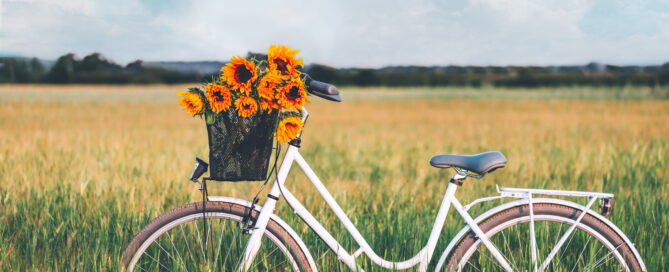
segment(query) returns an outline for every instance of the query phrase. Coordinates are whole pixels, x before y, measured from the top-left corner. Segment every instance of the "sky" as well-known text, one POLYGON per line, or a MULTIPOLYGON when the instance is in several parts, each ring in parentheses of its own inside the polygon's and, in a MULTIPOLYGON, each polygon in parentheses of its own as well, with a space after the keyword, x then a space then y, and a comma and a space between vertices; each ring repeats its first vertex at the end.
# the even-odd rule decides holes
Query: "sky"
POLYGON ((248 51, 265 52, 270 44, 284 44, 298 50, 305 63, 317 63, 340 67, 379 67, 391 65, 569 65, 596 62, 620 65, 649 65, 669 62, 669 0, 589 0, 585 1, 567 0, 470 0, 466 1, 356 0, 329 1, 305 0, 271 1, 179 0, 0 0, 0 55, 17 55, 55 60, 61 55, 72 52, 81 57, 97 51, 121 65, 139 59, 147 61, 181 61, 226 60, 235 55, 245 56, 248 51))

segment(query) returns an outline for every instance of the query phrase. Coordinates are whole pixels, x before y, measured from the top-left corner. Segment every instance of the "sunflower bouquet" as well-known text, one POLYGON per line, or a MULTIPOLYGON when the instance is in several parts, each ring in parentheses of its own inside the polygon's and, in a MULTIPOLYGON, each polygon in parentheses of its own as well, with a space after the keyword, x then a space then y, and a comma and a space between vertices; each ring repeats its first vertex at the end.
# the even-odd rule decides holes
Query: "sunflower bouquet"
POLYGON ((282 45, 272 46, 268 50, 267 59, 262 59, 234 57, 221 69, 221 73, 201 87, 191 88, 185 92, 179 92, 179 102, 190 115, 203 117, 206 121, 209 140, 211 166, 210 173, 214 180, 261 180, 266 177, 267 167, 271 153, 272 137, 281 144, 297 138, 303 127, 300 110, 308 99, 305 83, 301 76, 302 59, 295 58, 298 51, 282 45))

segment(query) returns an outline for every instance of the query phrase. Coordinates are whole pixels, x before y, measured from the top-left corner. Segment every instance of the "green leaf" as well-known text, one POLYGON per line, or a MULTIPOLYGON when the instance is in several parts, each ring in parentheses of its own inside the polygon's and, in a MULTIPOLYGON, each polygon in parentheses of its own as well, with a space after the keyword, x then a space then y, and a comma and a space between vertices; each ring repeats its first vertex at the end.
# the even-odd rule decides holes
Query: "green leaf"
POLYGON ((199 88, 195 87, 190 87, 192 88, 188 88, 189 92, 194 93, 201 94, 205 93, 199 88))
POLYGON ((216 118, 214 113, 212 112, 207 112, 206 115, 206 123, 210 125, 215 123, 216 118))

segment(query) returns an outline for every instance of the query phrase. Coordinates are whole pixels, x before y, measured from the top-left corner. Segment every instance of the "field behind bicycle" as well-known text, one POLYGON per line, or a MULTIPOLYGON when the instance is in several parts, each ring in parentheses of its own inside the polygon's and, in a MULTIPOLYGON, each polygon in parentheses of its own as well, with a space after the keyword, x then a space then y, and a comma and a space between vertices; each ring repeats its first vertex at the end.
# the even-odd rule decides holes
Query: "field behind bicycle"
MULTIPOLYGON (((669 89, 618 89, 568 88, 554 89, 463 89, 459 88, 365 89, 342 87, 344 103, 332 103, 313 98, 307 107, 311 113, 304 135, 302 153, 375 250, 387 259, 398 260, 412 257, 425 243, 451 172, 430 167, 427 160, 438 153, 477 153, 490 150, 501 150, 508 158, 507 167, 479 180, 468 180, 456 195, 463 203, 481 197, 495 194, 495 184, 502 186, 614 192, 612 219, 636 245, 650 271, 669 271, 669 259, 665 253, 669 246, 669 89)), ((95 271, 119 270, 120 255, 134 234, 153 218, 167 210, 199 199, 198 187, 187 180, 195 155, 207 159, 207 140, 203 120, 189 117, 176 103, 176 93, 186 86, 100 86, 0 85, 0 256, 0 270, 60 270, 95 271)), ((358 249, 301 173, 288 180, 288 187, 351 252, 358 249)), ((285 203, 279 202, 279 214, 300 233, 325 271, 338 269, 337 258, 288 211, 285 203)), ((211 194, 250 199, 261 183, 215 183, 209 185, 211 194)), ((452 235, 463 226, 451 210, 437 250, 437 258, 452 235)), ((473 210, 480 211, 493 205, 487 204, 473 210)))

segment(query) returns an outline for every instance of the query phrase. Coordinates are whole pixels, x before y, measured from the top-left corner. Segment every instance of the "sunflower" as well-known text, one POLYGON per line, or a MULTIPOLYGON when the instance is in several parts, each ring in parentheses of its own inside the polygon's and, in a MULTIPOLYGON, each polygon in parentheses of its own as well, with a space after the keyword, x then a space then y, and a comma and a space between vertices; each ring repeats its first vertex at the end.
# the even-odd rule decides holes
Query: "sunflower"
POLYGON ((274 46, 276 45, 270 45, 268 52, 268 61, 270 70, 276 70, 280 72, 282 77, 294 77, 298 76, 300 72, 297 69, 298 66, 302 66, 302 59, 296 59, 295 56, 300 51, 296 50, 292 50, 288 47, 283 45, 274 46))
POLYGON ((304 104, 307 100, 306 96, 306 92, 304 84, 299 78, 293 78, 282 88, 278 92, 276 96, 279 105, 281 105, 284 109, 288 110, 295 109, 301 109, 304 104))
POLYGON ((271 113, 274 109, 278 109, 280 108, 279 104, 275 101, 273 100, 261 99, 260 104, 260 109, 269 113, 271 113))
POLYGON ((258 93, 260 97, 264 99, 271 100, 275 98, 275 89, 282 81, 279 71, 271 70, 265 76, 261 78, 257 87, 258 93))
POLYGON ((298 133, 302 130, 303 126, 302 122, 300 118, 296 116, 290 116, 281 120, 277 127, 277 131, 275 136, 277 140, 282 143, 287 142, 291 140, 296 138, 298 133))
POLYGON ((239 116, 244 117, 248 117, 257 112, 258 108, 257 102, 252 98, 247 96, 242 96, 235 101, 235 106, 237 110, 239 116))
POLYGON ((222 85, 212 84, 208 84, 205 88, 206 96, 209 101, 210 108, 216 113, 227 110, 231 106, 232 100, 230 91, 226 87, 222 85))
POLYGON ((184 106, 184 109, 188 111, 189 114, 194 115, 201 114, 204 106, 202 99, 198 93, 188 92, 179 92, 178 95, 183 97, 178 100, 179 104, 184 106))
POLYGON ((222 73, 221 78, 223 80, 234 90, 236 89, 242 92, 247 96, 251 90, 251 85, 258 77, 255 65, 251 62, 243 58, 239 57, 233 57, 229 63, 221 69, 222 73))

